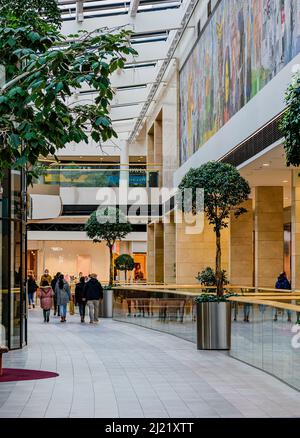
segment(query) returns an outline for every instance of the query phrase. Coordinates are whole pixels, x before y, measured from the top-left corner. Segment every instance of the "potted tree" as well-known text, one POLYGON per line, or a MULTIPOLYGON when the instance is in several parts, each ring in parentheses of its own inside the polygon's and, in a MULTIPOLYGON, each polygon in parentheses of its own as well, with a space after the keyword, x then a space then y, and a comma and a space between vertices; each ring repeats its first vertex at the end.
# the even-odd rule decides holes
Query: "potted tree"
POLYGON ((127 234, 132 231, 132 227, 121 210, 116 207, 100 207, 91 214, 85 225, 85 230, 89 238, 93 240, 94 243, 98 243, 104 241, 109 249, 110 262, 109 275, 109 282, 108 286, 105 290, 103 302, 103 309, 104 317, 112 317, 112 288, 114 280, 113 248, 116 242, 125 238, 127 234))
POLYGON ((133 258, 128 254, 123 254, 119 256, 118 256, 115 261, 115 265, 116 269, 120 271, 124 271, 125 275, 125 281, 127 284, 127 271, 132 271, 135 267, 135 263, 133 258))
POLYGON ((300 93, 300 72, 297 72, 294 76, 292 81, 290 85, 288 86, 285 97, 285 101, 287 105, 287 108, 282 118, 279 126, 282 133, 285 139, 284 145, 286 157, 286 162, 287 166, 292 166, 299 167, 300 163, 300 111, 299 99, 300 93))
POLYGON ((182 211, 196 215, 203 210, 215 233, 216 241, 215 276, 216 294, 203 294, 196 298, 197 306, 197 349, 230 349, 231 311, 231 306, 228 300, 228 295, 224 295, 224 274, 222 270, 221 247, 221 230, 228 227, 228 220, 233 210, 236 218, 247 211, 239 205, 248 199, 250 192, 250 187, 247 181, 241 176, 236 168, 229 164, 218 162, 209 162, 196 169, 191 169, 185 176, 179 186, 180 200, 178 204, 182 211), (197 189, 204 189, 204 206, 197 204, 197 189), (186 197, 182 203, 182 196, 186 197))

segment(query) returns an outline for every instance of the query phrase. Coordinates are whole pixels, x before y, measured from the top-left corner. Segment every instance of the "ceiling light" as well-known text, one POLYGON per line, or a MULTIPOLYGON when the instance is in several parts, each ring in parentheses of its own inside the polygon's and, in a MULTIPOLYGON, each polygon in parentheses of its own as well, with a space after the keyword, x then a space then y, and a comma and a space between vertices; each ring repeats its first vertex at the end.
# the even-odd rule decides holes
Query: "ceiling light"
POLYGON ((284 183, 288 183, 290 181, 286 180, 281 181, 284 183))
POLYGON ((268 163, 263 163, 264 168, 265 167, 269 167, 271 165, 268 163))

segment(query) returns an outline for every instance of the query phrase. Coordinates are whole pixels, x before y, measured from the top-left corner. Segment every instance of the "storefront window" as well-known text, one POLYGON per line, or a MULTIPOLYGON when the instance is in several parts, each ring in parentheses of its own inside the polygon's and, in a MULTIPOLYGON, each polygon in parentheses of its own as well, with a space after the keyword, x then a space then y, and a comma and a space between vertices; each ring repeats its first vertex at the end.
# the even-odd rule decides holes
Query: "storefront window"
POLYGON ((0 211, 1 215, 0 222, 1 243, 0 256, 0 343, 7 346, 11 349, 20 348, 26 341, 26 297, 24 277, 25 270, 26 238, 26 234, 25 211, 23 205, 22 193, 24 185, 24 181, 20 172, 12 171, 10 175, 9 171, 3 178, 0 193, 0 211))
POLYGON ((11 344, 11 348, 16 348, 20 345, 21 329, 21 221, 11 221, 11 232, 10 253, 11 257, 10 282, 10 290, 11 294, 10 307, 10 323, 11 325, 10 330, 11 344))

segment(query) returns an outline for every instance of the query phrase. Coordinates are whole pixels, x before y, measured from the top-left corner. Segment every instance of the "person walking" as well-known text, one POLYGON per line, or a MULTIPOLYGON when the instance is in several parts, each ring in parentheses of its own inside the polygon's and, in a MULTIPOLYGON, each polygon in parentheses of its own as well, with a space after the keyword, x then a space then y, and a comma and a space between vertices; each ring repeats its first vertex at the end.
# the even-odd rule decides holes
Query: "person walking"
POLYGON ((53 279, 52 278, 51 285, 52 289, 54 293, 53 299, 54 315, 55 317, 57 313, 57 315, 60 316, 60 309, 58 305, 57 304, 57 297, 55 292, 55 288, 59 277, 61 273, 59 272, 57 272, 53 279))
POLYGON ((28 301, 30 310, 32 305, 33 308, 35 308, 34 299, 34 295, 36 291, 38 288, 38 286, 35 280, 33 275, 29 275, 28 278, 27 283, 28 301))
POLYGON ((57 304, 60 308, 61 323, 62 322, 66 322, 67 304, 70 302, 71 298, 71 293, 69 285, 64 279, 64 275, 60 274, 58 278, 58 280, 55 287, 55 292, 57 300, 57 304))
POLYGON ((48 281, 48 284, 51 285, 52 278, 50 274, 49 275, 49 271, 50 270, 46 269, 44 270, 44 274, 41 276, 40 285, 42 284, 44 280, 48 281))
POLYGON ((76 284, 75 289, 75 305, 78 305, 79 307, 79 311, 81 319, 81 323, 84 323, 85 321, 85 312, 86 302, 84 296, 85 277, 81 275, 79 283, 76 284))
MULTIPOLYGON (((287 290, 291 291, 291 284, 287 278, 287 276, 285 272, 282 272, 279 276, 276 282, 275 287, 277 289, 287 290)), ((291 322, 291 316, 292 314, 290 310, 287 310, 287 317, 288 315, 287 321, 290 322, 291 322)), ((277 321, 278 317, 278 309, 276 309, 275 312, 274 321, 277 321)))
POLYGON ((90 324, 99 322, 98 315, 99 317, 99 300, 103 298, 103 289, 100 283, 97 279, 97 274, 90 274, 90 278, 88 282, 86 282, 84 286, 83 293, 84 297, 83 298, 86 302, 88 306, 89 310, 90 324))
POLYGON ((41 285, 39 289, 38 295, 40 299, 41 307, 43 310, 44 322, 50 323, 49 322, 50 316, 50 312, 52 305, 52 301, 54 294, 52 287, 49 284, 47 280, 44 280, 41 285))

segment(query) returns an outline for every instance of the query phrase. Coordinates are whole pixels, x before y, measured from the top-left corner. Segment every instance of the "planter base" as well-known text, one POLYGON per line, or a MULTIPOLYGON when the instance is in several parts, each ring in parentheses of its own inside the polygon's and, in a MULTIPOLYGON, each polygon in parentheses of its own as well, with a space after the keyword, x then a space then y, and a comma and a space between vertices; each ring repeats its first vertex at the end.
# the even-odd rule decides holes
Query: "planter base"
POLYGON ((197 303, 197 349, 202 350, 230 350, 231 340, 231 302, 225 302, 217 303, 213 302, 209 302, 205 303, 197 303))
POLYGON ((103 299, 101 305, 101 317, 104 318, 112 318, 113 314, 113 289, 103 290, 103 299))

